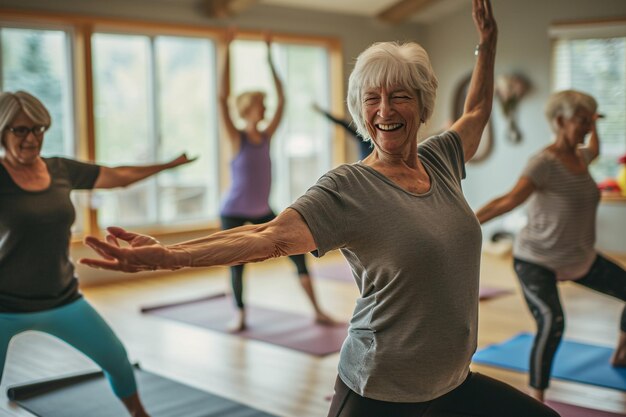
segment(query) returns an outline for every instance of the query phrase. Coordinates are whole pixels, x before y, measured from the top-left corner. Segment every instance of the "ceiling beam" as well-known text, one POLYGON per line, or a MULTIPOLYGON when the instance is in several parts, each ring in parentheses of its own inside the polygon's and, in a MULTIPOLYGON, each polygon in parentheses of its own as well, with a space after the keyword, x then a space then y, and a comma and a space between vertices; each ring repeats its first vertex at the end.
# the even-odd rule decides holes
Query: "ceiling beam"
POLYGON ((381 12, 376 16, 378 20, 387 23, 396 24, 403 23, 414 15, 427 8, 439 0, 399 0, 381 12))
POLYGON ((204 0, 205 9, 209 17, 214 18, 226 18, 233 17, 254 5, 259 0, 204 0))

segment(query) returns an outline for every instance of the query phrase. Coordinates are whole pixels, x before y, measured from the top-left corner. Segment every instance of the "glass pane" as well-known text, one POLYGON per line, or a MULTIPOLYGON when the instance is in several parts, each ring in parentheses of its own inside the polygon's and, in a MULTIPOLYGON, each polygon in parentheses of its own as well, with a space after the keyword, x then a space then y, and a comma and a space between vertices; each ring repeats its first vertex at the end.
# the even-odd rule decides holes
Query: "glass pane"
POLYGON ((599 112, 607 116, 598 122, 598 131, 601 142, 601 154, 591 166, 591 173, 597 181, 616 176, 618 168, 617 159, 626 152, 626 38, 563 40, 557 42, 555 46, 556 61, 555 76, 555 86, 557 90, 567 89, 571 88, 583 91, 595 97, 599 105, 599 112))
MULTIPOLYGON (((279 44, 273 43, 272 48, 273 59, 285 88, 286 107, 282 122, 272 141, 273 182, 272 186, 271 203, 274 210, 281 210, 306 191, 331 165, 331 146, 328 126, 326 121, 315 115, 311 108, 312 102, 323 103, 327 102, 329 93, 328 66, 328 54, 324 47, 279 44)), ((267 51, 264 42, 256 41, 234 41, 231 48, 232 86, 233 97, 247 90, 261 90, 267 93, 266 104, 268 118, 273 115, 276 104, 276 95, 267 60, 267 51)))
POLYGON ((4 28, 0 30, 2 57, 2 91, 11 91, 24 90, 34 95, 42 101, 52 116, 52 124, 50 130, 46 132, 42 155, 68 156, 75 156, 74 143, 73 114, 71 110, 70 61, 70 52, 68 44, 68 35, 65 31, 4 28))
POLYGON ((324 173, 331 168, 332 147, 328 122, 317 116, 312 110, 312 103, 326 103, 329 94, 328 61, 326 49, 321 47, 296 45, 277 45, 280 66, 286 74, 285 80, 286 102, 284 122, 275 139, 278 145, 273 148, 274 159, 283 162, 278 168, 288 171, 285 182, 272 197, 277 207, 284 208, 304 193, 324 173))
MULTIPOLYGON (((152 119, 151 73, 150 38, 142 36, 103 34, 94 34, 92 40, 94 88, 94 103, 96 138, 96 158, 99 163, 109 166, 132 165, 142 165, 153 163, 156 157, 155 142, 152 119)), ((99 222, 102 227, 114 224, 125 225, 142 225, 156 222, 156 206, 152 203, 155 199, 156 185, 154 177, 120 190, 110 190, 99 192, 95 200, 99 213, 99 222)))
POLYGON ((160 174, 158 178, 159 190, 159 221, 170 223, 218 217, 218 160, 216 107, 214 47, 212 41, 190 38, 168 37, 159 37, 156 41, 157 70, 160 141, 159 160, 170 159, 183 152, 200 158, 191 164, 160 174))

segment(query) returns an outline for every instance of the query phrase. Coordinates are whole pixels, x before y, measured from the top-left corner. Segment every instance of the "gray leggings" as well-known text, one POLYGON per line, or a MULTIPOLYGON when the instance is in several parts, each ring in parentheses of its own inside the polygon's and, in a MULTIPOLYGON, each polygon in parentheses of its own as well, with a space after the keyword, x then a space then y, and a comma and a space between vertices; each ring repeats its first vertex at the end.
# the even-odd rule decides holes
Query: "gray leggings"
POLYGON ((348 388, 338 376, 336 381, 335 390, 329 412, 327 417, 380 417, 384 416, 403 417, 553 417, 560 416, 557 412, 538 401, 510 386, 487 376, 476 373, 470 373, 465 381, 458 387, 449 393, 428 402, 412 403, 398 403, 375 400, 361 396, 348 388))
MULTIPOLYGON (((537 324, 537 331, 532 348, 530 360, 530 386, 541 390, 546 389, 549 385, 551 370, 554 357, 561 340, 565 325, 564 315, 558 292, 556 276, 555 272, 542 266, 526 261, 514 258, 514 267, 520 281, 527 304, 537 324)), ((611 296, 626 302, 626 271, 618 265, 602 256, 598 255, 588 273, 582 278, 572 282, 611 296)), ((620 329, 626 332, 626 308, 624 308, 621 316, 620 329)))

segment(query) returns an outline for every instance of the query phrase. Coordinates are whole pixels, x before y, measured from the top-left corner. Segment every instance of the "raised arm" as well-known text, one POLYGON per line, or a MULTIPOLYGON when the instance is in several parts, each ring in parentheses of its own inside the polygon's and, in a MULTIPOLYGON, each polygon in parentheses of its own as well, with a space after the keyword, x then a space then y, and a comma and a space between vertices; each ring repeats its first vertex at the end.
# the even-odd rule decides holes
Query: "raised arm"
POLYGON ((462 139, 465 161, 470 160, 477 150, 482 134, 491 114, 494 88, 494 69, 497 39, 497 26, 492 12, 492 8, 489 0, 473 0, 473 17, 479 36, 479 43, 477 47, 477 60, 473 72, 464 107, 463 116, 452 125, 451 129, 457 132, 462 139))
POLYGON ((274 63, 271 56, 271 35, 267 33, 266 35, 267 54, 268 62, 272 75, 277 95, 277 107, 272 119, 266 128, 264 133, 266 137, 271 138, 277 129, 282 119, 284 108, 285 98, 282 83, 276 71, 274 63))
POLYGON ((239 133, 231 117, 228 103, 230 96, 230 45, 234 37, 234 32, 228 29, 225 41, 223 63, 219 91, 219 106, 222 123, 226 131, 226 135, 229 141, 234 147, 238 147, 240 138, 239 133))
POLYGON ((202 267, 222 265, 226 266, 261 261, 272 258, 308 252, 315 249, 316 245, 308 226, 299 213, 292 209, 287 209, 273 220, 265 224, 244 226, 215 233, 206 237, 173 245, 166 246, 149 236, 132 233, 116 227, 108 228, 109 234, 106 238, 106 242, 90 236, 85 239, 85 243, 101 255, 103 259, 81 259, 80 263, 93 267, 128 272, 135 272, 160 269, 171 270, 187 267, 202 267), (130 246, 120 247, 119 240, 127 242, 130 246))
POLYGON ((601 116, 597 113, 593 115, 593 119, 591 124, 589 140, 585 146, 590 152, 590 158, 588 162, 590 162, 595 159, 599 155, 600 151, 600 146, 596 123, 601 116))
POLYGON ((522 176, 512 190, 506 194, 491 201, 477 211, 476 216, 481 224, 512 210, 522 204, 535 190, 535 186, 529 178, 522 176))
POLYGON ((193 161, 196 158, 189 159, 185 153, 166 163, 160 164, 141 166, 102 167, 93 188, 110 189, 108 188, 124 187, 153 175, 165 170, 173 168, 193 161))

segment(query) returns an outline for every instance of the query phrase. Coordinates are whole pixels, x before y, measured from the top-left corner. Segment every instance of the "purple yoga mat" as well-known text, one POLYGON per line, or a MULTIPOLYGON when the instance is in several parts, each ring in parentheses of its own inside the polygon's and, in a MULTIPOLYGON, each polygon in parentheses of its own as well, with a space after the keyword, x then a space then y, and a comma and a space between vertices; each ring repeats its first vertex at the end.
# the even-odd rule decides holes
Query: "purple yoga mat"
MULTIPOLYGON (((314 264, 311 268, 313 277, 316 279, 328 279, 353 283, 354 281, 350 267, 346 262, 335 262, 327 264, 314 264)), ((479 289, 479 300, 486 300, 513 293, 508 289, 481 286, 479 289)))
MULTIPOLYGON (((342 323, 332 326, 326 326, 315 323, 313 317, 248 305, 246 309, 247 321, 247 329, 233 334, 242 337, 261 341, 319 356, 331 354, 339 351, 343 342, 347 335, 348 324, 342 323)), ((193 300, 172 304, 142 308, 142 312, 221 332, 228 333, 227 326, 233 315, 234 311, 233 303, 230 297, 222 293, 193 300)))
POLYGON ((548 405, 559 413, 563 417, 612 417, 625 416, 626 414, 609 412, 605 411, 591 409, 549 400, 545 402, 548 405))

